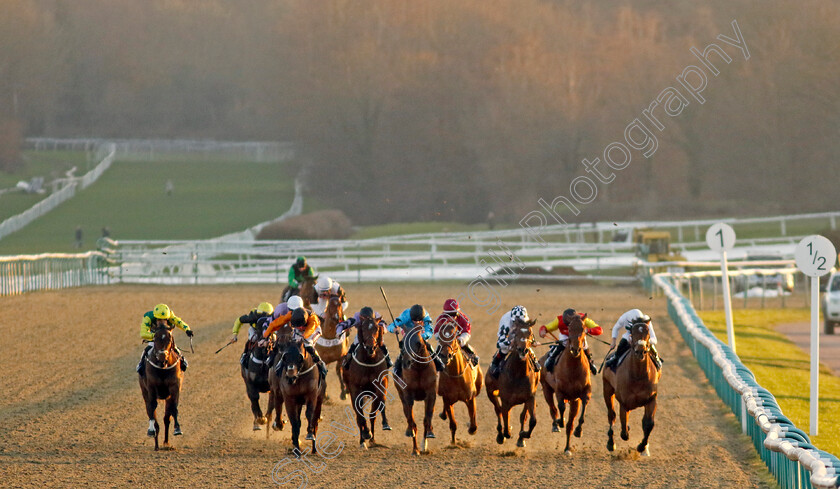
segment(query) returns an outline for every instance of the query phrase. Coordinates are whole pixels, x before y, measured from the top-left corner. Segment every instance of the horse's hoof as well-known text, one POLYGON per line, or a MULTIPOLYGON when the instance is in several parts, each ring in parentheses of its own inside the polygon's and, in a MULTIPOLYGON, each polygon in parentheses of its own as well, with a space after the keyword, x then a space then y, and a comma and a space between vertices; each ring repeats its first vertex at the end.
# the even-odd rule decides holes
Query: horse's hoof
POLYGON ((649 448, 648 446, 644 446, 644 447, 640 444, 641 445, 637 446, 637 450, 641 455, 642 456, 650 456, 649 448))
POLYGON ((364 440, 369 440, 373 437, 372 436, 369 430, 368 431, 367 429, 362 432, 362 436, 364 440))
POLYGON ((440 419, 444 420, 448 419, 447 418, 446 412, 442 411, 439 415, 440 419))
POLYGON ((425 438, 429 438, 432 439, 436 438, 433 432, 430 430, 425 436, 425 438))
POLYGON ((391 431, 392 429, 390 425, 386 422, 383 422, 382 425, 382 430, 387 431, 391 431))
POLYGON ((405 434, 406 437, 412 437, 414 436, 413 432, 411 428, 407 428, 409 429, 406 429, 405 434))
POLYGON ((556 422, 552 423, 552 432, 559 432, 561 431, 559 427, 558 427, 556 422))
POLYGON ((343 392, 340 395, 340 399, 342 400, 346 400, 347 398, 347 393, 343 392))
POLYGON ((609 452, 613 452, 615 450, 615 446, 614 442, 610 440, 610 441, 607 442, 607 449, 609 452))
POLYGON ((520 438, 517 442, 517 447, 523 448, 527 446, 526 445, 525 440, 520 438))
POLYGON ((621 439, 625 441, 628 441, 629 439, 629 432, 622 431, 620 434, 621 439))
POLYGON ((256 424, 260 425, 264 425, 267 424, 267 418, 264 416, 256 419, 256 424))
POLYGON ((413 449, 413 455, 418 456, 420 455, 420 451, 417 449, 413 449))
POLYGON ((477 432, 477 426, 473 425, 475 426, 470 426, 468 430, 468 434, 473 435, 477 432))
POLYGON ((304 440, 311 441, 315 439, 314 435, 308 432, 304 440))
POLYGON ((275 421, 276 422, 272 423, 271 428, 275 431, 281 431, 283 428, 283 423, 282 423, 278 426, 277 422, 275 421))
POLYGON ((522 439, 529 439, 531 435, 528 432, 524 431, 520 431, 519 436, 522 439))
POLYGON ((365 442, 361 442, 359 446, 361 450, 367 450, 368 448, 367 443, 365 442))
POLYGON ((253 431, 261 431, 262 429, 262 427, 258 424, 255 423, 253 426, 253 431))
POLYGON ((154 437, 156 433, 154 429, 150 429, 148 430, 147 431, 147 436, 150 437, 154 437))
POLYGON ((580 426, 575 429, 574 434, 575 437, 580 438, 582 433, 582 430, 580 426))
POLYGON ((176 425, 174 428, 173 434, 174 436, 178 436, 182 435, 182 430, 181 432, 180 426, 176 425))
POLYGON ((502 433, 498 433, 496 439, 497 444, 503 444, 504 440, 504 437, 502 433))
POLYGON ((566 449, 564 452, 564 453, 566 456, 570 456, 572 455, 572 451, 570 449, 566 449))

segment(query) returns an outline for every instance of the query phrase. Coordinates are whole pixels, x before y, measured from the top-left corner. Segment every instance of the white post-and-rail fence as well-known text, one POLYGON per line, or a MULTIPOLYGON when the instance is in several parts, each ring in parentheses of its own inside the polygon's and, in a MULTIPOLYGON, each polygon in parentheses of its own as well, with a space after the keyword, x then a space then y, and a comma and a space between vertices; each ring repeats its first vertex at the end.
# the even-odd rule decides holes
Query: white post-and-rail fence
POLYGON ((25 141, 28 148, 40 151, 84 151, 90 154, 96 154, 104 145, 114 145, 117 159, 121 161, 158 161, 164 159, 176 159, 184 157, 231 161, 263 162, 270 163, 291 161, 295 155, 294 143, 287 142, 245 142, 178 139, 174 140, 152 139, 106 139, 90 138, 68 139, 46 138, 27 138, 25 141))
POLYGON ((16 295, 34 291, 39 291, 91 285, 106 285, 112 283, 110 273, 110 263, 107 254, 97 251, 78 254, 49 254, 0 257, 0 296, 16 295))
POLYGON ((0 240, 21 229, 36 219, 40 217, 74 196, 78 187, 85 189, 99 178, 112 164, 115 156, 115 149, 111 147, 107 154, 96 167, 80 178, 71 180, 61 188, 22 213, 8 218, 0 223, 0 240))
POLYGON ((784 416, 773 395, 757 383, 752 373, 732 350, 709 331, 697 314, 691 302, 681 294, 671 273, 660 273, 652 277, 653 284, 662 290, 667 297, 669 314, 721 399, 727 404, 741 423, 742 429, 751 439, 760 456, 783 489, 804 488, 835 489, 840 481, 840 459, 812 445, 809 436, 784 416))

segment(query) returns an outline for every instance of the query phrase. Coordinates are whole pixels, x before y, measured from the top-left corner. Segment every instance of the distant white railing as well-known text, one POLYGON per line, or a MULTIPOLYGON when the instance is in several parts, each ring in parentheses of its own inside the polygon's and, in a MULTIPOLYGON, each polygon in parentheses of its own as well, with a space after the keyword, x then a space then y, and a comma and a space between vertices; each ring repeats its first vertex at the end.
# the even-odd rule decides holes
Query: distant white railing
POLYGON ((111 283, 111 277, 108 272, 109 264, 106 254, 101 252, 89 252, 80 254, 52 254, 9 256, 0 257, 0 296, 6 296, 35 291, 58 289, 90 285, 102 285, 111 283))
POLYGON ((67 184, 63 187, 37 203, 32 207, 21 213, 6 219, 0 223, 0 240, 11 234, 23 228, 36 219, 42 216, 75 195, 76 187, 80 185, 82 189, 86 188, 99 178, 111 165, 114 159, 114 148, 112 147, 110 151, 95 168, 82 177, 76 180, 69 180, 67 184))

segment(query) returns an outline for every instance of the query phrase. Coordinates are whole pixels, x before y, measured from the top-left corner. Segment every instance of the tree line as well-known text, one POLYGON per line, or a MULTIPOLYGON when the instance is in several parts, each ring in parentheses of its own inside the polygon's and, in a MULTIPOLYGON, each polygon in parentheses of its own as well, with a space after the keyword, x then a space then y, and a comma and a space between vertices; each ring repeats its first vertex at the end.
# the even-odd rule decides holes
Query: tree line
POLYGON ((9 172, 22 162, 9 147, 24 136, 160 137, 296 141, 307 174, 309 198, 343 210, 356 223, 428 220, 483 221, 491 210, 498 220, 512 223, 569 188, 569 182, 586 173, 582 159, 598 157, 605 146, 623 138, 625 128, 688 65, 703 66, 690 48, 704 49, 737 20, 752 56, 723 63, 702 94, 706 102, 689 104, 658 137, 658 150, 648 158, 638 153, 611 185, 601 187, 596 202, 568 221, 773 213, 835 209, 831 196, 836 185, 840 119, 840 35, 840 6, 830 0, 711 2, 540 0, 246 0, 238 3, 221 0, 3 0, 0 9, 0 165, 9 172))

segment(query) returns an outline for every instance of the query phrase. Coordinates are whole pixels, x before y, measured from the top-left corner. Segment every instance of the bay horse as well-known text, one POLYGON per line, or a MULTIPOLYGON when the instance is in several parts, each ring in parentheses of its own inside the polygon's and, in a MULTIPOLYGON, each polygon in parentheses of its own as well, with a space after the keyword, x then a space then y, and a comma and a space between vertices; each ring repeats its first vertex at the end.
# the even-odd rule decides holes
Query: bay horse
POLYGON ((477 429, 476 411, 477 407, 477 396, 480 394, 483 382, 483 375, 480 365, 473 366, 472 362, 467 358, 457 338, 459 329, 456 323, 450 321, 441 326, 438 333, 439 344, 437 353, 444 364, 444 369, 439 376, 438 385, 438 395, 443 399, 443 407, 440 417, 445 421, 448 417, 451 434, 451 443, 455 446, 457 425, 454 416, 453 405, 457 402, 464 402, 468 410, 470 421, 468 432, 471 436, 476 433, 477 429))
POLYGON ((272 353, 269 357, 269 369, 268 376, 270 389, 268 405, 266 413, 266 423, 270 425, 271 429, 266 431, 266 439, 269 439, 271 430, 280 431, 285 427, 285 422, 282 418, 282 414, 284 402, 279 387, 273 383, 272 374, 274 367, 280 360, 280 358, 292 342, 294 335, 294 331, 288 322, 274 333, 275 337, 272 353), (276 410, 276 418, 272 424, 272 412, 276 410))
POLYGON ((633 324, 631 331, 631 350, 616 368, 615 373, 609 367, 603 371, 603 390, 607 411, 609 424, 607 449, 612 452, 615 448, 613 433, 613 424, 616 416, 613 399, 618 400, 620 410, 621 438, 626 441, 629 439, 629 430, 627 426, 628 413, 632 410, 644 406, 645 411, 642 420, 644 437, 635 449, 644 456, 650 456, 648 444, 650 434, 654 426, 654 416, 656 409, 657 390, 660 373, 656 366, 650 350, 651 346, 649 328, 647 324, 633 324))
POLYGON ((343 332, 340 338, 336 336, 336 330, 338 323, 342 321, 344 316, 341 300, 338 295, 331 295, 321 323, 321 329, 322 335, 317 339, 315 347, 319 355, 326 365, 336 361, 336 373, 338 377, 340 385, 340 398, 343 400, 347 398, 348 391, 343 377, 343 360, 349 349, 350 341, 349 335, 343 332))
POLYGON ((159 400, 165 400, 163 450, 169 450, 173 449, 169 444, 169 432, 170 418, 174 419, 174 436, 182 434, 178 420, 178 404, 183 375, 180 365, 180 356, 175 347, 171 328, 161 327, 154 332, 153 348, 147 353, 144 376, 139 376, 139 382, 150 424, 147 433, 149 437, 154 437, 156 451, 160 450, 159 443, 159 426, 155 412, 159 400))
MULTIPOLYGON (((574 432, 575 437, 580 438, 587 404, 591 399, 591 379, 589 362, 587 356, 583 353, 586 346, 586 339, 582 318, 576 314, 568 327, 568 342, 566 347, 550 372, 543 372, 540 381, 545 399, 549 407, 552 418, 552 432, 559 432, 564 426, 565 403, 569 402, 569 416, 566 428, 566 445, 564 451, 565 455, 571 455, 570 440, 575 417, 580 409, 580 418, 574 432), (557 403, 556 408, 554 401, 555 395, 557 403)), ((541 360, 541 365, 545 364, 546 354, 541 360)))
MULTIPOLYGON (((264 320, 259 320, 257 330, 260 338, 251 349, 245 365, 241 367, 241 374, 245 384, 247 397, 249 398, 254 419, 253 430, 258 431, 262 429, 261 425, 267 424, 268 420, 263 414, 259 402, 260 394, 270 392, 270 386, 268 380, 270 366, 269 359, 274 347, 274 338, 262 339, 262 333, 268 322, 264 320)), ((269 394, 269 404, 271 404, 271 398, 269 394)))
POLYGON ((291 287, 287 285, 283 290, 280 302, 286 302, 290 296, 297 295, 301 297, 304 303, 304 307, 307 309, 311 309, 311 304, 317 301, 317 293, 315 290, 315 284, 319 276, 315 275, 311 277, 305 277, 297 289, 291 287))
POLYGON ((540 378, 540 374, 535 370, 531 356, 530 347, 534 340, 532 328, 537 319, 526 321, 517 318, 511 328, 511 349, 502 362, 498 379, 489 376, 486 380, 486 389, 488 397, 493 405, 497 416, 497 443, 502 444, 505 438, 511 438, 509 419, 510 410, 516 405, 524 404, 520 417, 521 428, 517 442, 517 447, 525 447, 525 439, 530 437, 536 424, 535 413, 535 395, 540 378), (529 428, 526 432, 524 427, 526 416, 530 416, 529 428))
POLYGON ((405 435, 413 438, 413 455, 419 455, 417 440, 417 427, 413 413, 413 406, 416 401, 425 401, 423 450, 427 451, 429 438, 433 438, 432 420, 436 398, 436 391, 438 378, 431 350, 427 342, 420 335, 424 327, 420 325, 413 327, 405 333, 402 344, 403 348, 402 357, 402 379, 395 379, 395 384, 401 400, 408 425, 405 435))
POLYGON ((362 449, 368 449, 367 441, 370 440, 371 447, 375 445, 375 420, 378 412, 382 413, 382 430, 391 431, 385 411, 385 400, 387 391, 389 370, 386 364, 386 357, 380 346, 382 339, 382 329, 374 318, 362 317, 361 321, 356 327, 360 345, 356 349, 347 368, 342 371, 344 384, 348 387, 356 418, 359 429, 359 444, 362 449), (370 409, 368 414, 364 414, 364 406, 369 403, 370 409), (370 428, 368 428, 367 420, 370 420, 370 428))
POLYGON ((292 431, 291 435, 294 448, 300 450, 299 437, 302 425, 300 417, 304 406, 308 425, 306 439, 312 442, 312 454, 317 452, 315 443, 322 405, 325 398, 326 388, 326 379, 322 378, 312 357, 305 349, 302 342, 291 342, 284 353, 283 362, 285 367, 279 375, 273 367, 269 375, 273 393, 278 392, 282 395, 282 401, 285 405, 292 431))

